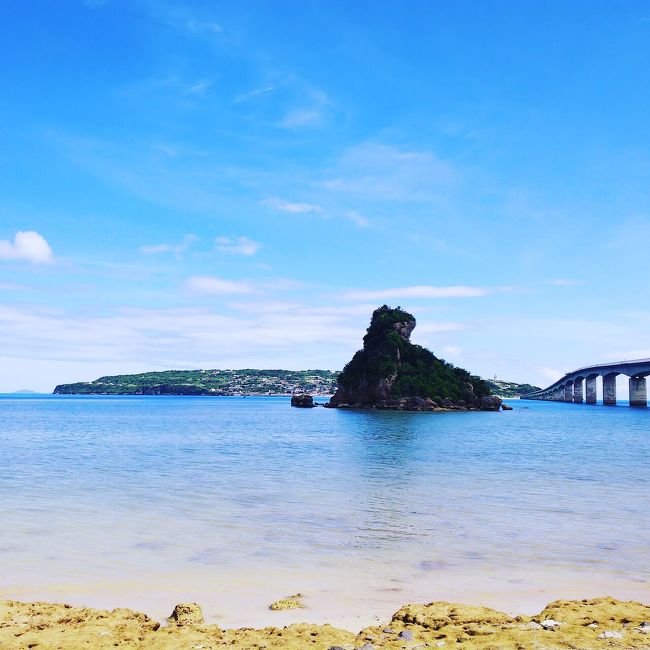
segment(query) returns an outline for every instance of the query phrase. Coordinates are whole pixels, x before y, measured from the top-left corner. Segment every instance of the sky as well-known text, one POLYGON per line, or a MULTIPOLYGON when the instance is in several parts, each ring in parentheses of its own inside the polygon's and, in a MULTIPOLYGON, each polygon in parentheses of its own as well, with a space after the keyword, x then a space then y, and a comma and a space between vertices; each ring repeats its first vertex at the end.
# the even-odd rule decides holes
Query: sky
POLYGON ((650 1, 563 2, 327 0, 218 2, 150 0, 6 0, 0 8, 3 33, 0 46, 0 393, 25 388, 49 392, 58 383, 89 380, 108 374, 184 368, 341 368, 360 345, 373 309, 385 303, 411 311, 419 322, 411 338, 444 359, 482 376, 547 385, 569 370, 592 363, 650 357, 650 294, 647 262, 650 230, 650 1))

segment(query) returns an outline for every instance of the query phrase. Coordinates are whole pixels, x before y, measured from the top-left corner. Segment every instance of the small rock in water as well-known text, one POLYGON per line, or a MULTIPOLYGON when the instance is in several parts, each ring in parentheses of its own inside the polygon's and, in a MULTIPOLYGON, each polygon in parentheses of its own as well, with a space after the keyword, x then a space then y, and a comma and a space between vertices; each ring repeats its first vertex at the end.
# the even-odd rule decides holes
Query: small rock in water
POLYGON ((540 622, 541 627, 547 630, 552 630, 561 625, 561 623, 552 619, 547 619, 545 620, 540 622))
POLYGON ((303 597, 302 594, 295 594, 293 596, 276 601, 269 606, 269 610, 278 611, 293 609, 300 609, 306 607, 297 599, 303 597))
POLYGON ((176 605, 169 619, 169 622, 178 626, 195 625, 204 625, 204 620, 201 608, 197 603, 181 603, 176 605))
POLYGON ((301 408, 311 408, 315 406, 312 396, 305 394, 294 394, 291 398, 291 406, 301 408))
POLYGON ((623 631, 617 631, 607 630, 598 635, 598 639, 621 639, 625 636, 623 631))
POLYGON ((398 634, 398 638, 408 641, 412 641, 413 639, 413 634, 411 631, 407 630, 403 630, 398 634))

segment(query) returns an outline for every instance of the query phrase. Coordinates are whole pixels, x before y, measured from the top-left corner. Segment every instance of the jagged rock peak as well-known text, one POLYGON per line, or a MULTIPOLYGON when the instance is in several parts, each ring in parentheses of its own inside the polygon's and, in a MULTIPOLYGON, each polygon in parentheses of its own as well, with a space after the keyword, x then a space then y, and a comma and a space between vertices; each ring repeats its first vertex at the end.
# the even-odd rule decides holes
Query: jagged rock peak
POLYGON ((453 409, 459 410, 478 409, 499 409, 501 400, 497 398, 485 400, 490 394, 489 386, 481 379, 436 357, 432 352, 410 341, 410 336, 416 325, 416 319, 399 307, 394 308, 384 305, 373 312, 370 325, 363 340, 363 349, 357 351, 337 379, 337 391, 330 400, 329 407, 377 408, 382 409, 417 410, 453 409))
POLYGON ((370 325, 364 338, 364 349, 381 338, 385 337, 390 331, 395 331, 406 341, 410 341, 410 336, 416 325, 416 320, 414 316, 398 307, 392 308, 384 304, 373 312, 370 325))

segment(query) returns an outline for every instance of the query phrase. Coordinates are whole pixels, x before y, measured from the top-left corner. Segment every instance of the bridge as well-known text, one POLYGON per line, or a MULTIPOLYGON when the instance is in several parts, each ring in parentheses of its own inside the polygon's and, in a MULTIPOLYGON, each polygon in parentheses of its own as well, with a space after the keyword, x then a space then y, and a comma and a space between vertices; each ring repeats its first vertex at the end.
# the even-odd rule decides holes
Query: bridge
POLYGON ((602 376, 603 396, 603 405, 616 405, 616 379, 618 375, 625 375, 629 377, 629 405, 635 407, 647 407, 646 376, 650 375, 650 358, 641 360, 627 361, 589 366, 570 372, 550 386, 542 390, 521 397, 526 399, 596 404, 597 400, 597 378, 602 376))

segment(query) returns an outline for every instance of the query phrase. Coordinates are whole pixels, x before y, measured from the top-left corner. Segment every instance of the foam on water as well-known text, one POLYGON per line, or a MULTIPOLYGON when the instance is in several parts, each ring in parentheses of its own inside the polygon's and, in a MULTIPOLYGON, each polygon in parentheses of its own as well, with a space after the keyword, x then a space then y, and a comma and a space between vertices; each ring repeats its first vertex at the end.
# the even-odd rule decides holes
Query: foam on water
POLYGON ((327 621, 357 627, 388 615, 406 601, 458 600, 531 613, 553 598, 609 595, 650 601, 648 490, 650 482, 650 410, 518 401, 508 413, 405 413, 291 409, 284 398, 97 397, 0 397, 0 598, 47 599, 104 607, 129 606, 163 618, 181 599, 201 602, 208 618, 225 626, 283 624, 296 620, 327 621), (265 609, 271 601, 298 591, 305 593, 306 611, 275 613, 265 609))

